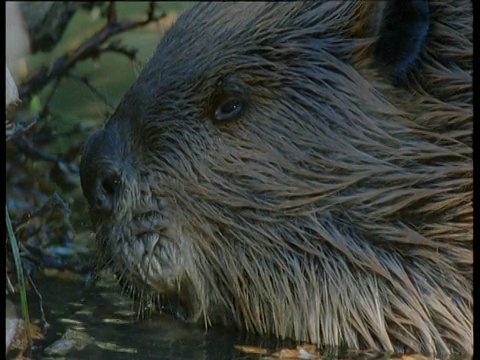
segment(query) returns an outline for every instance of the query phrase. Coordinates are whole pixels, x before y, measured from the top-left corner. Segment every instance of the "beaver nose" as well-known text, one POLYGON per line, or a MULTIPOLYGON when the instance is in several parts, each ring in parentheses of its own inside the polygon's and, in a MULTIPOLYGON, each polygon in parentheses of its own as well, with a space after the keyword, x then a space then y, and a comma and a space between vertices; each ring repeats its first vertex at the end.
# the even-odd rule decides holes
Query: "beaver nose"
POLYGON ((112 213, 114 204, 114 200, 121 182, 118 167, 117 147, 115 145, 114 137, 107 129, 101 129, 92 134, 85 146, 80 166, 80 173, 82 190, 89 204, 91 213, 97 216, 108 215, 112 213))
POLYGON ((84 193, 86 194, 91 210, 107 214, 111 213, 113 209, 113 201, 117 190, 116 190, 120 182, 116 173, 109 172, 105 173, 101 173, 93 182, 87 183, 84 189, 84 193))

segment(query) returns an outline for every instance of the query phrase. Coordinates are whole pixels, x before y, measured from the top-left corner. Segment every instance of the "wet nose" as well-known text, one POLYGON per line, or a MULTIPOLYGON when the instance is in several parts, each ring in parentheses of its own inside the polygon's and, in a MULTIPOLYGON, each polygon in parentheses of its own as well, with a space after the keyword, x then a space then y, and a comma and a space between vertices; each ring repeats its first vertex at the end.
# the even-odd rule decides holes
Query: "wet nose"
POLYGON ((81 185, 84 195, 88 202, 92 216, 101 216, 110 215, 113 210, 115 196, 117 193, 121 182, 119 171, 117 151, 117 145, 114 138, 110 132, 105 129, 101 129, 92 134, 86 144, 84 149, 80 166, 81 185))

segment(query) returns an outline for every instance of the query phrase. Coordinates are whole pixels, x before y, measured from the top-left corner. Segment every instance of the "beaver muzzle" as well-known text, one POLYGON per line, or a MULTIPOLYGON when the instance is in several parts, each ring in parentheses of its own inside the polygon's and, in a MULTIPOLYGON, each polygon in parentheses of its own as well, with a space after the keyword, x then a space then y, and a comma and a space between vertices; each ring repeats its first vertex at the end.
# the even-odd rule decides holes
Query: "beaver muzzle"
POLYGON ((118 148, 116 139, 112 129, 100 129, 93 134, 85 146, 84 153, 81 163, 81 186, 89 205, 90 213, 94 225, 98 222, 99 218, 111 216, 114 209, 114 200, 120 188, 122 182, 121 175, 121 166, 120 159, 118 155, 118 148))

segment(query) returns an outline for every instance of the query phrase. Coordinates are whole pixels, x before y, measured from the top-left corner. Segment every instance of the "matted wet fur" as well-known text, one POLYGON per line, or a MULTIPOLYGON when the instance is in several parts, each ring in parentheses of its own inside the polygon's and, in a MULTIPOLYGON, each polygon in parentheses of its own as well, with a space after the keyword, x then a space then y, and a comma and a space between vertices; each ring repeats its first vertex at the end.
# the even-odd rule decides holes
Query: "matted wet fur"
POLYGON ((89 201, 96 232, 100 264, 113 268, 127 288, 146 304, 154 300, 182 307, 189 322, 231 325, 258 333, 270 333, 303 341, 354 348, 445 354, 452 352, 473 353, 472 239, 472 9, 470 1, 431 1, 408 43, 399 43, 395 27, 382 25, 385 2, 325 2, 273 3, 201 3, 184 12, 168 32, 106 126, 93 135, 85 147, 81 173, 84 192, 89 201), (398 60, 382 47, 380 38, 398 54, 398 60), (394 31, 391 37, 380 36, 383 29, 394 31))

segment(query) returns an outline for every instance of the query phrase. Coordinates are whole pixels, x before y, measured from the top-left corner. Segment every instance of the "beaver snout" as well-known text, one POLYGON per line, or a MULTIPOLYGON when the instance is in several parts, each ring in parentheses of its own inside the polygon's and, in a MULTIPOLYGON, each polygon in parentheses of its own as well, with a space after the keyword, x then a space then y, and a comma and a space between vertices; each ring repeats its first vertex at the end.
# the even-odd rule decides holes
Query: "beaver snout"
POLYGON ((88 202, 92 218, 95 219, 99 216, 107 216, 112 213, 114 205, 114 200, 118 192, 121 183, 120 168, 120 163, 117 150, 117 143, 112 129, 100 129, 93 134, 87 143, 84 149, 80 168, 81 184, 84 194, 88 202))

